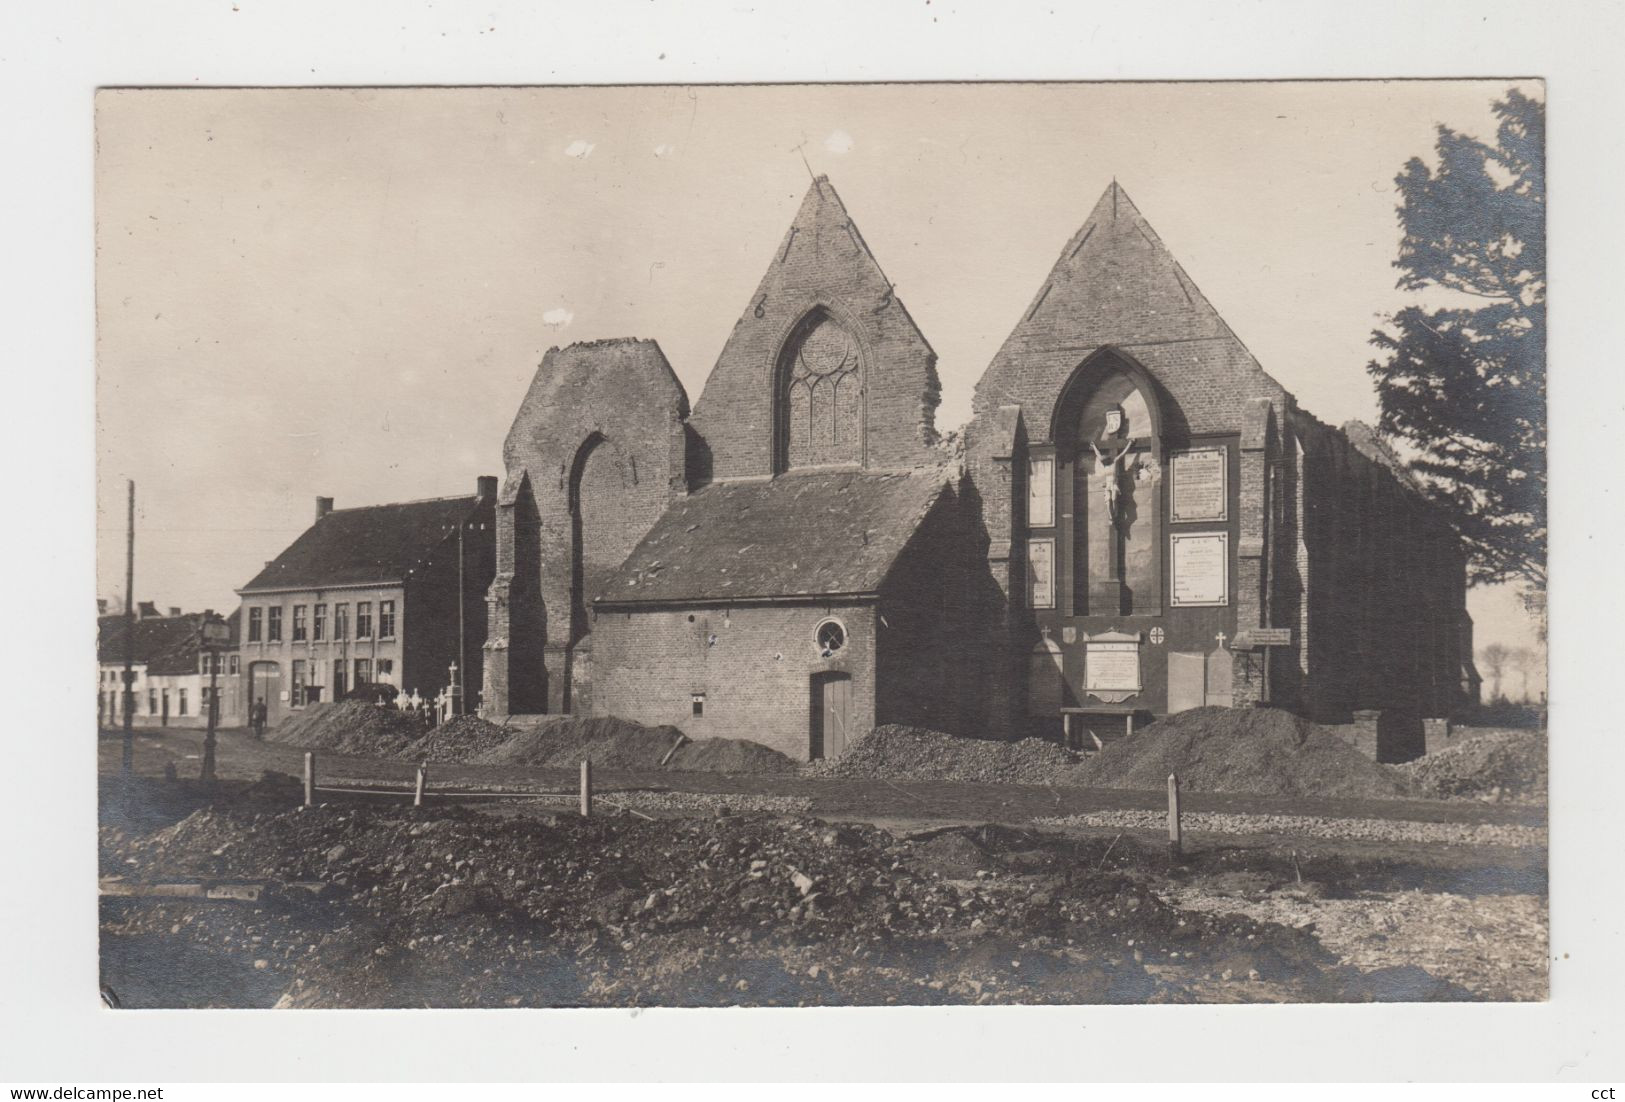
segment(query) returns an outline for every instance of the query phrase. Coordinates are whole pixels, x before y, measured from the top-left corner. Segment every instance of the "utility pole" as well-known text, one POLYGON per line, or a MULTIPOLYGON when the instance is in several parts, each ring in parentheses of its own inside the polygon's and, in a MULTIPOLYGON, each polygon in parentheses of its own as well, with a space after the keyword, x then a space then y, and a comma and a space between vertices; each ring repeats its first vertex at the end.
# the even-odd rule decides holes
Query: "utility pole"
POLYGON ((459 597, 458 608, 459 636, 457 674, 453 688, 452 711, 454 715, 460 715, 466 710, 463 700, 462 682, 466 679, 465 610, 466 596, 466 586, 464 570, 464 528, 467 522, 465 518, 458 521, 458 569, 459 597))
POLYGON ((135 489, 132 478, 128 483, 126 584, 125 589, 125 660, 123 674, 123 731, 121 773, 127 779, 133 771, 134 637, 133 569, 134 551, 135 489))

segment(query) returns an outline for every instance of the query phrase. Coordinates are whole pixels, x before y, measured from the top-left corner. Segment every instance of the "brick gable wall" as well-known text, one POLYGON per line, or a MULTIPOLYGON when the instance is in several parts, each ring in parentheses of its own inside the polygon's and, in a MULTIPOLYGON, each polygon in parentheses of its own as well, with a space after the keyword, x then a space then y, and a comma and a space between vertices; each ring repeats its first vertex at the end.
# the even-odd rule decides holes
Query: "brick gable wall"
POLYGON ((815 180, 724 348, 695 409, 693 425, 704 444, 696 474, 700 480, 764 477, 775 473, 775 378, 784 350, 814 311, 821 311, 855 338, 864 365, 863 465, 876 468, 904 468, 928 461, 935 440, 934 415, 940 392, 934 353, 893 290, 827 179, 815 180))

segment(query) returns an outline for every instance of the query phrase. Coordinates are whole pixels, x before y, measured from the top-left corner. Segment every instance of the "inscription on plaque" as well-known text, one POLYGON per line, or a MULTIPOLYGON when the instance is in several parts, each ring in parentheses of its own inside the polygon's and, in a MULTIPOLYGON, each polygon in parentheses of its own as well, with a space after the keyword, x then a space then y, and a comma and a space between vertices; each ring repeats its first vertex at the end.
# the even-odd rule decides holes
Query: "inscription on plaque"
POLYGON ((1093 637, 1085 637, 1085 692, 1109 703, 1118 703, 1142 691, 1139 636, 1112 632, 1093 637))
POLYGON ((1228 604, 1228 534, 1221 532, 1175 533, 1171 535, 1172 605, 1176 607, 1203 607, 1224 606, 1228 604))
POLYGON ((1171 466, 1171 521, 1177 522, 1225 520, 1227 516, 1226 486, 1227 448, 1215 447, 1173 452, 1171 466))
POLYGON ((1046 528, 1054 525, 1054 458, 1047 456, 1034 456, 1028 460, 1028 525, 1034 528, 1046 528))
POLYGON ((1027 542, 1029 607, 1037 609, 1054 608, 1054 539, 1034 539, 1027 542))

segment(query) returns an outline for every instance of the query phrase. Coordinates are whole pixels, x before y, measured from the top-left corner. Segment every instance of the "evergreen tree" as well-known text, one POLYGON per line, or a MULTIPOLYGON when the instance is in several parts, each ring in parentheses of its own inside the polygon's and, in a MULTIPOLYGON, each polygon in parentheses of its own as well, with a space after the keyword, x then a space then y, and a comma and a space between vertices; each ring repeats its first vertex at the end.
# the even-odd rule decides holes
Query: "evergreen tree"
POLYGON ((1494 145, 1439 125, 1434 169, 1415 157, 1399 173, 1400 289, 1421 292, 1424 302, 1398 311, 1371 340, 1386 355, 1369 365, 1380 400, 1379 432, 1406 445, 1411 467, 1434 500, 1448 509, 1470 552, 1469 580, 1475 584, 1522 581, 1528 602, 1542 599, 1546 581, 1547 497, 1546 437, 1546 273, 1544 209, 1544 106, 1513 89, 1493 107, 1499 122, 1494 145))

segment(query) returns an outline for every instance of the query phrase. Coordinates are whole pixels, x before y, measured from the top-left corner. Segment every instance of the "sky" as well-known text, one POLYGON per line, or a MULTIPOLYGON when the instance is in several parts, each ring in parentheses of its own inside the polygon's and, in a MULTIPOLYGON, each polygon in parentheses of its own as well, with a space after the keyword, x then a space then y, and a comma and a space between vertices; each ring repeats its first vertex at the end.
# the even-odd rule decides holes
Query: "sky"
MULTIPOLYGON (((137 482, 135 597, 167 607, 233 609, 238 588, 310 524, 318 494, 350 506, 472 492, 477 475, 502 473, 501 440, 545 350, 575 341, 626 336, 656 339, 694 401, 815 173, 827 174, 939 359, 943 430, 968 418, 973 386, 1097 198, 1115 177, 1257 360, 1322 421, 1375 420, 1369 332, 1414 297, 1395 288, 1395 175, 1411 156, 1431 157, 1436 123, 1492 138, 1499 81, 751 86, 335 90, 111 90, 96 97, 98 593, 123 593, 126 478, 137 482)), ((1508 587, 1470 593, 1478 644, 1533 645, 1530 626, 1508 587)))

